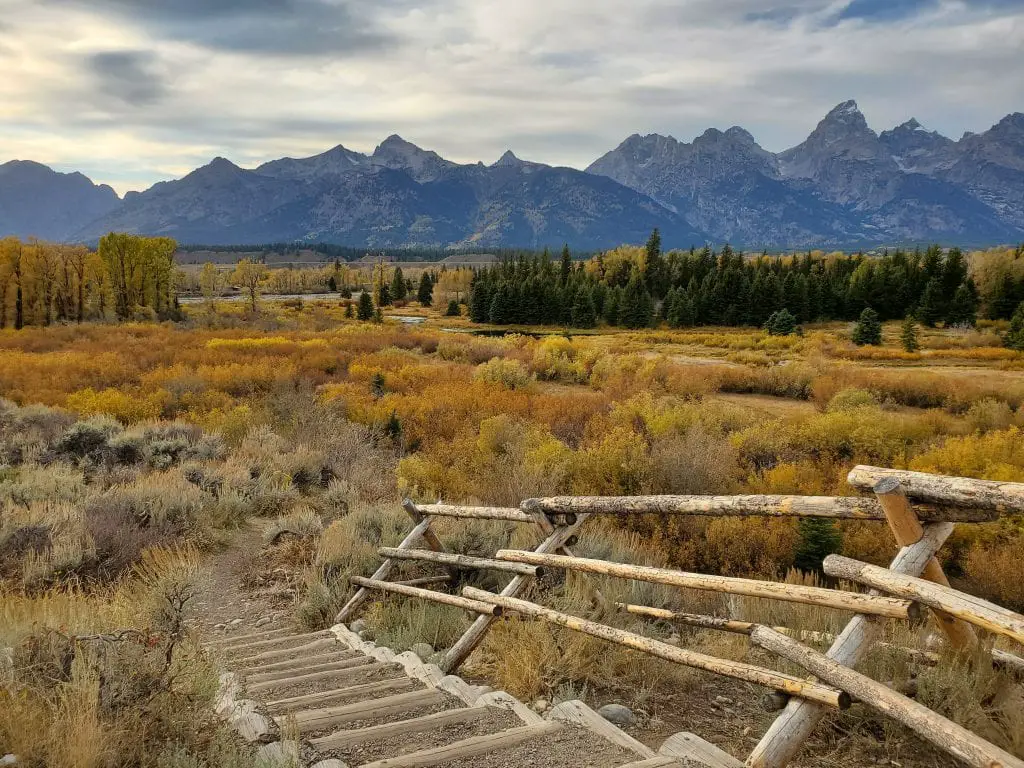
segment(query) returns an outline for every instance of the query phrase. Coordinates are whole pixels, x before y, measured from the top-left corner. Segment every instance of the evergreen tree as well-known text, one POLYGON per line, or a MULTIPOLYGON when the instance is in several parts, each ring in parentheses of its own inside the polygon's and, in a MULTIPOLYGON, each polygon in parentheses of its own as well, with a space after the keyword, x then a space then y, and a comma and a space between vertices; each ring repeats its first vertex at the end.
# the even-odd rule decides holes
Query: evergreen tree
POLYGON ((396 267, 390 287, 390 297, 392 301, 404 301, 407 296, 408 288, 400 267, 396 267))
POLYGON ((417 300, 422 306, 426 307, 431 306, 432 302, 433 287, 433 282, 429 272, 424 271, 420 279, 417 291, 417 300))
POLYGON ((661 250, 661 239, 660 232, 656 227, 652 232, 646 244, 646 257, 644 279, 647 289, 652 296, 661 297, 665 295, 663 291, 665 270, 661 250))
POLYGON ((372 319, 374 315, 374 307, 372 299, 368 291, 363 291, 360 295, 357 311, 357 318, 361 321, 368 321, 372 319))
POLYGON ((621 289, 616 287, 608 290, 605 301, 603 316, 606 323, 612 326, 618 325, 620 318, 621 294, 621 289))
POLYGON ((571 314, 571 326, 578 328, 592 328, 596 326, 597 318, 597 314, 592 295, 590 290, 585 285, 577 291, 575 300, 572 307, 571 314))
POLYGON ((479 277, 474 281, 472 288, 472 294, 470 304, 470 317, 473 322, 478 323, 484 323, 489 322, 490 316, 490 308, 492 297, 489 281, 483 279, 479 277))
POLYGON ((572 269, 572 258, 567 243, 563 247, 560 258, 560 271, 559 284, 564 287, 568 283, 572 269))
POLYGON ((619 312, 619 324, 632 329, 646 328, 650 325, 653 312, 653 301, 637 270, 634 270, 633 274, 623 293, 621 305, 619 312))
POLYGON ((946 317, 946 327, 965 324, 970 326, 974 326, 976 319, 978 300, 977 293, 972 280, 966 280, 957 288, 949 305, 946 317))
POLYGON ((842 537, 834 522, 830 519, 805 517, 800 519, 798 526, 799 540, 795 554, 794 565, 801 570, 811 572, 822 572, 823 560, 829 555, 839 551, 842 541, 842 537))
POLYGON ((790 335, 794 333, 796 329, 796 318, 785 308, 771 314, 764 325, 764 329, 771 335, 781 336, 790 335))
POLYGON ((489 322, 500 325, 511 324, 516 321, 515 312, 515 302, 510 285, 503 281, 494 293, 489 310, 489 322))
POLYGON ((377 288, 376 304, 379 311, 381 307, 388 306, 392 303, 392 299, 389 285, 381 280, 377 288))
POLYGON ((445 315, 451 317, 457 317, 461 315, 460 307, 457 301, 453 299, 449 301, 447 309, 445 315))
POLYGON ((344 316, 345 318, 349 319, 353 318, 354 314, 353 309, 353 305, 351 301, 347 301, 345 305, 344 316))
POLYGON ((328 280, 328 288, 330 292, 337 292, 337 282, 335 276, 331 275, 328 280))
POLYGON ((882 327, 877 313, 869 307, 863 310, 852 334, 852 339, 856 345, 880 345, 882 342, 882 327))
POLYGON ((1017 308, 1012 317, 1008 331, 1004 339, 1005 346, 1011 349, 1024 352, 1024 301, 1017 308))
POLYGON ((904 350, 911 353, 916 352, 920 349, 917 328, 916 324, 912 315, 908 314, 903 322, 901 332, 901 342, 904 350))
POLYGON ((916 314, 919 322, 928 327, 934 327, 943 315, 943 304, 941 283, 938 278, 932 278, 926 285, 919 301, 916 314))

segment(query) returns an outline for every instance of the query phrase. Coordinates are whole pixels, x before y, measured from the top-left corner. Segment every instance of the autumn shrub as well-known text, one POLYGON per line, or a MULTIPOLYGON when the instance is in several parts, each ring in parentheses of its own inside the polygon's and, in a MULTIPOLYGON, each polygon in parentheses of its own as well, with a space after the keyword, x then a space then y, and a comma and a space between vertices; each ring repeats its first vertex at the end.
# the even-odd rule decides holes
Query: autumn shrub
POLYGON ((1015 420, 1014 412, 1007 403, 999 401, 993 398, 985 398, 972 404, 968 409, 965 418, 969 425, 975 430, 983 432, 1005 429, 1011 426, 1015 420))
POLYGON ((525 367, 518 361, 499 358, 494 358, 476 367, 474 378, 485 383, 497 385, 512 390, 521 389, 529 385, 531 379, 525 367))
POLYGON ((90 388, 70 393, 66 400, 66 407, 85 416, 101 414, 110 416, 125 424, 133 424, 141 421, 158 418, 162 413, 167 397, 162 390, 144 394, 131 394, 121 390, 112 388, 96 391, 90 388))
POLYGON ((1017 529, 994 541, 975 543, 969 551, 963 564, 963 570, 971 584, 971 592, 1018 612, 1024 611, 1024 518, 1019 517, 1017 529))

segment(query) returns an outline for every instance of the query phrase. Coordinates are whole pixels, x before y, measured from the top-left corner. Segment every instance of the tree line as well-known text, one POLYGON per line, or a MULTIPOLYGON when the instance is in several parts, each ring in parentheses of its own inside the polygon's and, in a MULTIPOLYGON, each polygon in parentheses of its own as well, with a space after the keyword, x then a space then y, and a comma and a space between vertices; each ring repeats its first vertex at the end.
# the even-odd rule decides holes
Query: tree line
POLYGON ((1024 298, 1024 275, 1005 274, 983 295, 969 271, 967 260, 959 249, 896 250, 881 256, 845 255, 748 256, 727 246, 718 251, 708 248, 662 253, 660 234, 655 229, 644 248, 626 246, 595 256, 586 262, 574 262, 567 247, 556 262, 548 253, 511 259, 474 272, 469 310, 473 322, 501 324, 557 324, 585 328, 601 324, 641 329, 664 321, 669 327, 718 326, 763 326, 783 311, 797 322, 857 319, 869 308, 883 321, 911 315, 924 326, 973 324, 980 312, 990 319, 1009 319, 1024 298))
POLYGON ((69 245, 14 238, 0 239, 0 329, 48 325, 58 322, 79 322, 112 318, 120 320, 150 320, 176 318, 178 313, 174 276, 173 256, 177 246, 173 240, 111 233, 101 239, 95 252, 82 245, 69 245))

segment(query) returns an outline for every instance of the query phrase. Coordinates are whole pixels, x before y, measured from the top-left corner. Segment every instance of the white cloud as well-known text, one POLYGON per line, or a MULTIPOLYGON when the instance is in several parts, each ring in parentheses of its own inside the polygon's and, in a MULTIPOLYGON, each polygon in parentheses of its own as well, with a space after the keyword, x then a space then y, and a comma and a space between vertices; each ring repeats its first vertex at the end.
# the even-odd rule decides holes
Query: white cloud
POLYGON ((927 126, 957 137, 965 130, 980 131, 1024 104, 1024 78, 1015 76, 1024 48, 1024 11, 1010 3, 983 5, 945 0, 899 20, 839 19, 847 1, 790 0, 773 9, 756 0, 673 0, 436 0, 419 4, 404 0, 381 4, 366 21, 373 33, 331 49, 319 35, 308 52, 294 49, 304 29, 338 5, 320 0, 265 0, 262 6, 293 14, 289 41, 271 41, 258 13, 246 15, 244 35, 211 35, 208 24, 231 24, 235 0, 217 0, 218 20, 174 16, 136 11, 124 0, 80 4, 71 0, 0 0, 0 156, 0 160, 17 157, 80 170, 123 191, 181 174, 219 154, 248 166, 277 156, 314 154, 338 143, 367 152, 392 132, 456 160, 492 162, 508 147, 524 158, 583 167, 631 133, 667 132, 687 141, 710 126, 744 125, 767 148, 777 151, 800 141, 834 103, 855 97, 877 131, 914 116, 927 126), (129 93, 116 99, 118 61, 136 65, 120 79, 129 93))

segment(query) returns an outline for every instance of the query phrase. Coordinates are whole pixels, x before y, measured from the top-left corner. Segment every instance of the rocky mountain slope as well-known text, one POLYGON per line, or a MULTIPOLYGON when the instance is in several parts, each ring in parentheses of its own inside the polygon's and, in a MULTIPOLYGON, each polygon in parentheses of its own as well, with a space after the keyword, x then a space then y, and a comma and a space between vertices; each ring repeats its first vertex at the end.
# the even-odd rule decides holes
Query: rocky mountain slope
POLYGON ((764 149, 741 127, 708 130, 688 144, 663 135, 632 136, 583 171, 523 161, 509 151, 492 165, 455 163, 393 135, 368 155, 339 146, 315 157, 275 159, 250 171, 220 157, 186 176, 119 199, 109 187, 98 187, 79 174, 59 174, 35 163, 14 162, 0 167, 0 233, 92 241, 111 230, 167 235, 189 243, 230 244, 300 240, 333 242, 356 246, 558 246, 593 249, 640 241, 657 225, 670 247, 727 242, 746 248, 850 247, 913 242, 983 245, 1024 240, 1024 113, 1011 114, 982 134, 967 133, 957 142, 926 129, 913 119, 877 135, 854 102, 847 100, 829 112, 804 142, 777 155, 764 149))
POLYGON ((82 227, 118 207, 120 200, 114 190, 105 185, 95 185, 81 173, 62 174, 36 162, 15 160, 0 165, 0 236, 13 235, 24 237, 36 236, 46 239, 61 240, 73 237, 82 227))

